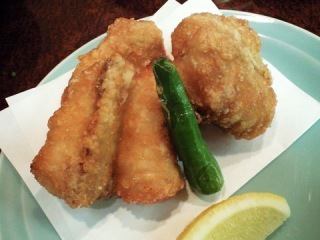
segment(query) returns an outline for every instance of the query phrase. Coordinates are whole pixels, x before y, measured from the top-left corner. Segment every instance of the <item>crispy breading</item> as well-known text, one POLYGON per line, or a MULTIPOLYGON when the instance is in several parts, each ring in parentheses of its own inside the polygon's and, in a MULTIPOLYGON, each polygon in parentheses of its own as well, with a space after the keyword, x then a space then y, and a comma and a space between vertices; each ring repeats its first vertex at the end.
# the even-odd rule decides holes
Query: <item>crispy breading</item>
POLYGON ((125 101, 134 75, 156 58, 164 55, 164 51, 161 33, 153 23, 148 21, 138 21, 120 18, 108 28, 108 35, 98 47, 80 58, 80 62, 75 70, 63 95, 60 107, 50 119, 48 125, 49 129, 46 142, 33 161, 31 169, 37 180, 51 193, 63 199, 72 207, 90 206, 98 197, 110 195, 112 187, 112 169, 119 133, 119 123, 122 115, 121 106, 125 101))
POLYGON ((118 156, 115 162, 115 170, 116 192, 124 201, 131 203, 154 203, 168 198, 173 196, 184 187, 184 182, 177 164, 177 156, 173 150, 169 135, 161 105, 156 90, 156 85, 154 77, 150 67, 134 78, 133 86, 129 93, 128 100, 124 108, 124 116, 122 122, 121 138, 119 143, 118 156))
POLYGON ((208 13, 193 14, 181 22, 174 31, 172 35, 172 41, 174 61, 183 80, 188 94, 192 102, 204 121, 216 124, 232 134, 237 138, 251 139, 263 133, 270 125, 274 115, 276 103, 276 96, 271 86, 272 80, 266 65, 262 61, 260 54, 260 40, 258 36, 249 26, 247 21, 208 13))
POLYGON ((116 54, 108 59, 107 70, 102 77, 99 89, 99 97, 96 102, 96 110, 92 115, 88 126, 83 136, 82 145, 83 151, 81 167, 82 174, 78 181, 77 191, 85 192, 81 196, 82 198, 87 197, 89 201, 102 195, 107 196, 111 193, 112 187, 112 167, 119 136, 119 130, 122 113, 122 104, 126 99, 128 90, 130 87, 135 70, 134 67, 118 54, 116 54), (103 188, 106 191, 102 192, 103 188))

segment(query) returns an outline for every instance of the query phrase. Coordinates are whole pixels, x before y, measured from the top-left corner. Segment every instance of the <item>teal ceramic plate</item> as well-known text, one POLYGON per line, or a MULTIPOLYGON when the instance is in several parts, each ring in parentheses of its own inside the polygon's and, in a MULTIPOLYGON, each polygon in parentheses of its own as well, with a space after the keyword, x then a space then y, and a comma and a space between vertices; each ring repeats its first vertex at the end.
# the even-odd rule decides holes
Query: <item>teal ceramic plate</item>
MULTIPOLYGON (((292 209, 292 215, 288 222, 269 238, 275 240, 292 240, 299 239, 314 240, 319 239, 320 233, 319 221, 320 215, 320 149, 319 145, 320 135, 320 123, 319 121, 287 150, 241 189, 237 193, 252 191, 270 191, 286 197, 292 209)), ((319 101, 320 101, 320 38, 313 34, 295 26, 272 18, 254 14, 235 11, 224 10, 223 14, 244 18, 250 21, 251 26, 259 33, 262 39, 262 56, 270 62, 299 87, 319 101)), ((0 239, 28 239, 39 240, 59 239, 59 237, 27 188, 20 177, 6 158, 1 155, 0 164, 0 239)), ((77 62, 76 58, 96 46, 104 36, 100 36, 86 44, 66 58, 47 75, 43 82, 47 82, 75 67, 77 62)), ((290 118, 287 123, 290 124, 290 118)))

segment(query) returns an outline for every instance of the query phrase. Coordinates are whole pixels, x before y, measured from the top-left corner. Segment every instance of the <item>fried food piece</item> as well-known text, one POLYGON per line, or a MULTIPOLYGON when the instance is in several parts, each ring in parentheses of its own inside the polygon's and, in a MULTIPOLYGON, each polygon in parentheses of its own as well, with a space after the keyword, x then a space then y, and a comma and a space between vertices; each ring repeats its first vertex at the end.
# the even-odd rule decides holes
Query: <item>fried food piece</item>
POLYGON ((83 152, 82 153, 83 162, 81 164, 81 169, 82 173, 78 179, 78 190, 85 193, 82 197, 86 196, 90 199, 94 196, 98 197, 101 195, 107 196, 111 193, 112 187, 112 163, 114 158, 118 140, 120 123, 122 112, 122 103, 126 100, 128 89, 130 88, 133 76, 135 71, 134 67, 118 54, 116 54, 108 59, 107 70, 102 77, 99 89, 99 97, 96 102, 96 110, 92 115, 86 131, 83 136, 82 145, 83 152), (81 182, 84 184, 79 184, 81 182))
POLYGON ((172 35, 172 41, 174 61, 183 80, 189 96, 196 109, 201 115, 204 121, 216 124, 232 134, 237 138, 251 139, 263 133, 270 125, 274 115, 276 102, 276 96, 271 86, 272 80, 266 65, 264 65, 260 56, 260 41, 258 36, 249 26, 247 21, 234 18, 203 13, 192 15, 181 22, 174 31, 172 35))
POLYGON ((156 86, 154 77, 150 67, 134 78, 133 87, 129 94, 128 100, 125 106, 125 111, 122 123, 122 128, 117 160, 115 162, 115 170, 116 192, 124 201, 131 203, 154 203, 168 198, 173 196, 184 187, 184 181, 180 173, 177 163, 177 157, 170 142, 168 130, 165 125, 165 121, 159 99, 156 92, 156 86))
POLYGON ((49 130, 46 142, 33 161, 31 169, 37 180, 51 193, 63 199, 72 207, 82 207, 91 205, 98 197, 110 195, 112 188, 112 169, 118 138, 122 113, 121 108, 126 99, 134 75, 142 69, 154 59, 164 55, 161 32, 152 22, 144 21, 138 21, 121 18, 116 20, 108 29, 108 35, 98 47, 80 58, 80 62, 74 72, 62 97, 61 106, 50 119, 48 123, 49 130))

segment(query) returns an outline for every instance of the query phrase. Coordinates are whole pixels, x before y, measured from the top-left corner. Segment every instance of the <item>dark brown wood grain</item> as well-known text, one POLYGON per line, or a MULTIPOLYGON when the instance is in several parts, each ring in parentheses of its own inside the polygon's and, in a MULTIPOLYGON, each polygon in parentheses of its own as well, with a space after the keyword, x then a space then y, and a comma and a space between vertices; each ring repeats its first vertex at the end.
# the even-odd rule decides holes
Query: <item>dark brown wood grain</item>
MULTIPOLYGON (((6 108, 6 104, 4 98, 11 95, 36 86, 47 73, 64 58, 72 52, 90 40, 106 31, 108 25, 118 16, 139 18, 150 15, 156 11, 165 1, 157 0, 152 1, 146 0, 135 1, 117 0, 50 0, 28 0, 22 1, 14 0, 1 1, 0 16, 0 109, 6 108)), ((268 15, 295 24, 320 36, 320 0, 307 0, 303 1, 295 0, 230 0, 217 0, 216 3, 220 8, 240 10, 268 15)))

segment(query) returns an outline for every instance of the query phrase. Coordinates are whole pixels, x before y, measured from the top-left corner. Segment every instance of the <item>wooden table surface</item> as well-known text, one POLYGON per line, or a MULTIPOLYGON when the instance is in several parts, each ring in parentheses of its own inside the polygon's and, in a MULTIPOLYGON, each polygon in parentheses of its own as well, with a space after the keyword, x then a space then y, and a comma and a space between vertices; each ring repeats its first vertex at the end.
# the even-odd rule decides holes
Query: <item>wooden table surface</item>
MULTIPOLYGON (((0 110, 7 106, 4 98, 36 86, 46 74, 68 55, 88 41, 105 32, 108 25, 118 17, 139 18, 152 15, 166 0, 142 0, 138 1, 112 0, 84 0, 80 1, 74 0, 36 0, 26 0, 22 1, 14 0, 5 0, 1 2, 0 15, 0 44, 1 48, 0 55, 0 110)), ((225 0, 215 2, 220 9, 232 9, 256 13, 274 17, 295 24, 320 36, 320 0, 314 0, 225 0)))

